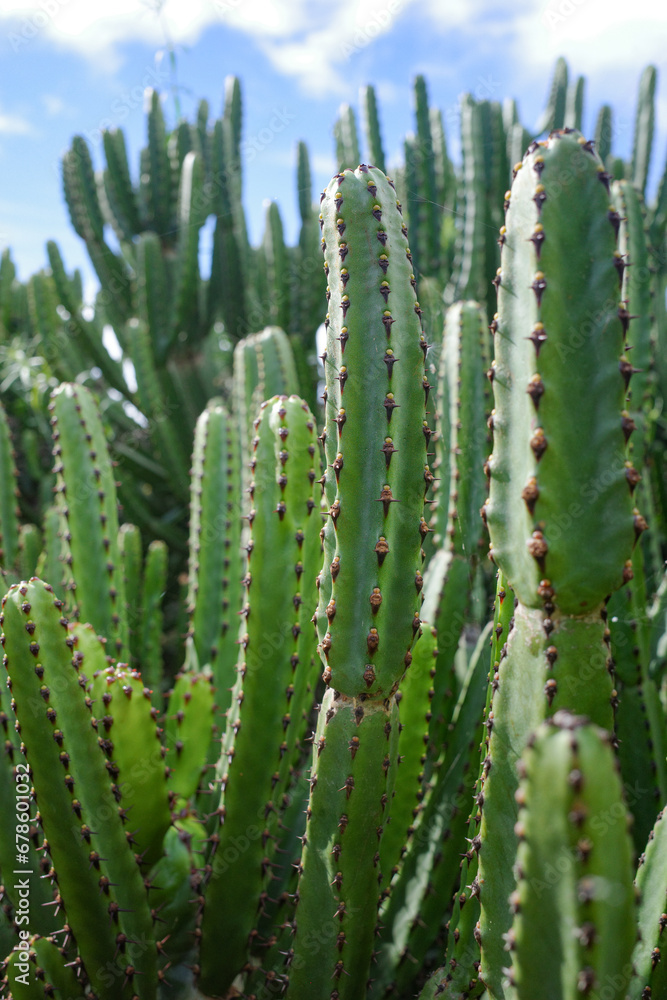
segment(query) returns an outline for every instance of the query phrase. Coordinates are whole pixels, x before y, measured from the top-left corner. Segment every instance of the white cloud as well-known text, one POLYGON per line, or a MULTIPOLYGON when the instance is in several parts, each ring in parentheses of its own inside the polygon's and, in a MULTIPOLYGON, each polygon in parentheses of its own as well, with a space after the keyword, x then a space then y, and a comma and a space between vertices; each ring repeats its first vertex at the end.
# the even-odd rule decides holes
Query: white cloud
POLYGON ((33 129, 31 123, 26 119, 18 115, 7 114, 0 111, 0 134, 26 135, 32 133, 33 129))
POLYGON ((61 115, 68 110, 66 105, 62 98, 54 94, 43 94, 41 98, 44 109, 49 117, 56 117, 61 115))
POLYGON ((297 78, 301 85, 311 93, 343 92, 345 85, 345 67, 349 59, 395 26, 397 18, 412 4, 411 0, 373 0, 342 0, 335 6, 314 3, 310 0, 165 0, 158 15, 156 0, 4 0, 0 9, 0 19, 10 20, 6 34, 14 50, 19 51, 40 35, 87 58, 102 72, 115 71, 120 64, 119 45, 130 40, 160 47, 167 35, 173 43, 193 44, 207 27, 220 23, 254 37, 260 49, 278 71, 297 78))
MULTIPOLYGON (((0 21, 8 21, 6 35, 16 52, 40 35, 87 58, 104 73, 118 69, 121 61, 119 45, 133 40, 157 47, 165 43, 165 32, 174 44, 194 44, 205 29, 220 23, 254 38, 260 51, 280 73, 295 78, 310 95, 344 94, 350 62, 377 38, 395 30, 407 11, 426 19, 437 33, 461 32, 503 62, 511 61, 528 84, 562 55, 589 74, 635 68, 638 60, 662 62, 667 11, 652 0, 633 0, 632 4, 601 0, 544 0, 537 6, 533 0, 513 0, 512 4, 498 5, 497 0, 471 0, 457 3, 435 0, 340 0, 335 6, 306 0, 1 0, 0 21)), ((439 72, 447 78, 450 69, 445 63, 439 72)))
POLYGON ((324 174, 328 176, 332 175, 337 168, 334 157, 327 153, 315 152, 310 154, 310 165, 313 172, 324 174))
POLYGON ((630 4, 612 0, 543 0, 539 5, 530 0, 514 0, 511 6, 499 6, 496 0, 470 0, 465 4, 443 4, 441 0, 422 0, 429 17, 444 31, 460 29, 485 41, 495 37, 503 40, 502 47, 497 51, 498 59, 526 70, 540 69, 542 76, 560 54, 592 76, 601 71, 614 69, 619 71, 652 61, 661 64, 664 58, 664 41, 667 24, 667 9, 651 0, 635 0, 630 4))

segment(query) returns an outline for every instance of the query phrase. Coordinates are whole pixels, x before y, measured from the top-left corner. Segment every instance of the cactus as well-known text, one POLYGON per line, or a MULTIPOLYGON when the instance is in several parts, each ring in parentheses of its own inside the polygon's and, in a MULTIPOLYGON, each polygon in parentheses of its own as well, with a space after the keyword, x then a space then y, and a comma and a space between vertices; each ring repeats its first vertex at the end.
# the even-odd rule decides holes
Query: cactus
POLYGON ((618 261, 603 168, 576 134, 558 134, 529 152, 513 185, 499 277, 499 311, 495 326, 496 355, 493 378, 495 409, 493 416, 494 451, 489 461, 491 488, 484 514, 491 534, 493 560, 504 568, 520 601, 532 609, 555 604, 562 615, 594 614, 608 593, 621 585, 636 533, 631 504, 637 474, 624 460, 625 435, 630 431, 622 415, 625 386, 631 375, 622 356, 623 330, 618 311, 618 261), (592 240, 599 244, 594 259, 601 272, 592 285, 587 266, 573 267, 572 256, 586 247, 586 258, 592 240), (589 547, 595 538, 595 573, 578 558, 584 538, 589 547), (579 489, 568 495, 559 464, 568 462, 579 489), (582 453, 574 443, 584 429, 591 437, 591 448, 582 453), (577 199, 563 214, 558 203, 566 195, 577 199), (589 501, 575 512, 568 508, 577 495, 589 501), (563 257, 570 261, 567 271, 557 271, 563 257), (514 545, 514 537, 526 539, 524 546, 514 545), (578 183, 568 182, 568 170, 578 183), (504 476, 511 463, 513 476, 504 476), (553 541, 549 536, 550 520, 553 525, 553 541))
POLYGON ((563 128, 565 124, 566 103, 568 88, 568 68, 565 59, 560 57, 556 63, 546 106, 535 128, 535 133, 539 135, 544 132, 551 132, 563 128))
POLYGON ((268 286, 268 307, 269 323, 288 331, 290 326, 290 301, 288 292, 289 280, 289 263, 284 238, 282 221, 277 203, 272 201, 267 207, 264 246, 266 258, 268 286))
POLYGON ((443 739, 454 702, 447 709, 446 692, 461 632, 468 612, 482 529, 478 511, 484 499, 484 482, 482 469, 487 433, 480 416, 485 409, 483 376, 487 343, 486 322, 482 308, 475 301, 454 304, 446 314, 436 389, 437 432, 435 438, 435 503, 429 526, 434 536, 435 551, 425 575, 423 616, 438 627, 438 660, 435 680, 431 738, 436 743, 443 739))
POLYGON ((16 717, 9 693, 0 696, 0 736, 3 746, 0 761, 0 799, 7 814, 12 816, 14 823, 3 823, 0 829, 0 876, 3 902, 14 912, 15 931, 29 923, 31 932, 45 934, 55 932, 59 926, 59 918, 54 914, 55 894, 50 879, 44 878, 51 870, 50 862, 40 850, 41 843, 34 805, 30 801, 28 765, 22 761, 19 749, 20 742, 16 734, 16 717), (23 876, 16 868, 25 869, 23 876), (17 852, 23 860, 19 862, 17 852))
POLYGON ((464 838, 469 800, 476 773, 482 730, 481 711, 487 692, 487 648, 490 630, 490 622, 472 652, 460 694, 452 715, 452 735, 440 754, 434 776, 426 785, 423 804, 406 841, 406 849, 401 866, 380 913, 381 924, 379 954, 370 997, 407 993, 416 967, 423 968, 428 951, 439 942, 450 897, 457 880, 462 848, 472 858, 475 845, 466 848, 464 838))
POLYGON ((631 171, 632 182, 642 196, 645 192, 653 140, 655 110, 654 105, 657 72, 654 66, 647 66, 642 75, 640 82, 633 140, 631 171))
POLYGON ((665 779, 665 729, 662 714, 654 706, 658 695, 654 680, 649 675, 648 631, 642 617, 646 604, 640 546, 636 548, 633 564, 635 579, 611 597, 607 605, 611 653, 613 657, 618 704, 615 717, 615 732, 619 741, 618 754, 628 807, 634 820, 632 832, 637 852, 642 851, 667 791, 665 779))
POLYGON ((297 152, 297 187, 301 224, 298 247, 294 248, 292 264, 292 295, 290 309, 292 321, 291 341, 293 345, 299 380, 299 390, 311 408, 313 414, 317 412, 317 392, 315 384, 317 377, 317 366, 315 334, 323 320, 326 310, 325 294, 326 278, 321 268, 320 234, 318 222, 318 210, 313 206, 310 163, 306 143, 299 142, 297 152))
MULTIPOLYGON (((142 547, 141 534, 136 525, 128 523, 120 525, 118 539, 118 549, 123 571, 124 588, 126 605, 126 613, 128 622, 129 664, 137 670, 141 654, 140 614, 142 563, 142 547)), ((49 579, 48 573, 43 577, 49 579)))
POLYGON ((361 98, 363 110, 364 127, 366 136, 366 141, 369 157, 369 162, 384 172, 386 172, 384 151, 379 121, 376 95, 374 87, 370 86, 361 87, 361 98))
POLYGON ((278 394, 288 394, 296 392, 298 385, 295 363, 287 335, 282 329, 274 326, 240 340, 234 351, 234 378, 233 391, 234 407, 239 425, 240 452, 243 457, 241 466, 243 488, 247 489, 250 480, 246 456, 250 455, 250 443, 253 438, 253 425, 262 402, 278 394))
POLYGON ((363 168, 334 177, 323 200, 323 243, 330 296, 325 369, 327 376, 325 442, 327 465, 324 488, 329 513, 324 536, 325 566, 321 574, 317 622, 326 684, 349 697, 365 694, 389 696, 407 666, 419 611, 422 578, 420 560, 420 527, 423 521, 424 497, 430 481, 423 435, 425 338, 422 334, 407 237, 391 184, 377 170, 363 168), (355 427, 364 427, 367 438, 363 450, 358 448, 355 427), (377 289, 377 304, 366 297, 371 281, 377 289), (374 247, 371 253, 356 247, 374 247))
POLYGON ((567 90, 566 101, 566 106, 563 125, 566 127, 581 131, 582 127, 583 105, 585 85, 585 77, 579 76, 575 83, 569 85, 567 90))
POLYGON ((209 678, 205 674, 181 673, 175 678, 174 685, 169 694, 165 720, 165 741, 168 753, 166 759, 169 770, 168 785, 175 798, 189 801, 199 788, 205 770, 215 729, 214 715, 215 711, 214 695, 209 678))
POLYGON ((144 687, 140 674, 117 667, 108 667, 94 675, 87 689, 99 713, 98 732, 106 742, 103 748, 108 760, 113 762, 113 777, 122 792, 124 808, 128 811, 133 840, 143 863, 150 867, 157 861, 161 853, 163 838, 170 824, 165 767, 163 761, 165 752, 159 740, 159 731, 155 724, 158 711, 151 706, 150 690, 144 687))
POLYGON ((414 219, 410 215, 410 224, 413 254, 415 258, 415 272, 421 274, 437 274, 440 268, 439 223, 439 205, 437 197, 435 157, 426 82, 423 76, 419 75, 414 80, 414 93, 416 126, 418 187, 420 204, 418 217, 414 219), (417 232, 420 232, 419 242, 421 253, 417 254, 415 244, 417 232))
POLYGON ((624 998, 633 973, 631 961, 635 939, 632 849, 609 733, 589 725, 585 719, 560 711, 533 738, 522 762, 526 772, 517 796, 521 808, 516 829, 521 840, 518 856, 519 883, 512 904, 516 916, 506 942, 513 962, 509 980, 515 987, 519 1000, 531 1000, 540 992, 546 997, 560 998, 603 988, 615 998, 624 998))
POLYGON ((484 289, 483 279, 486 232, 485 227, 485 179, 484 175, 482 106, 467 94, 461 100, 461 140, 466 182, 463 189, 463 215, 458 240, 453 276, 445 292, 445 301, 450 305, 458 300, 482 298, 484 289))
POLYGON ((241 513, 239 509, 241 465, 235 423, 220 405, 212 405, 201 414, 196 426, 191 483, 191 500, 188 604, 190 612, 189 636, 197 664, 189 664, 196 671, 208 665, 212 669, 218 709, 217 720, 220 727, 231 702, 231 692, 236 676, 238 617, 242 604, 241 513))
POLYGON ((400 725, 398 751, 400 764, 397 774, 389 821, 383 835, 380 854, 380 869, 387 883, 397 871, 400 860, 407 847, 414 828, 414 821, 421 809, 424 779, 423 769, 429 744, 429 727, 437 651, 437 631, 423 621, 413 649, 413 660, 395 696, 400 708, 400 725))
POLYGON ((88 680, 83 670, 85 656, 76 651, 77 640, 68 640, 67 621, 62 616, 62 602, 54 598, 51 588, 37 579, 12 586, 3 603, 2 622, 6 664, 22 739, 29 748, 28 762, 49 854, 58 875, 59 903, 64 907, 69 925, 77 940, 81 960, 93 987, 100 997, 131 996, 130 987, 146 1000, 156 995, 155 952, 142 943, 152 940, 152 925, 140 871, 123 829, 122 792, 106 769, 104 755, 92 725, 91 702, 84 690, 88 680), (109 985, 104 964, 119 947, 123 956, 125 985, 109 985))
POLYGON ((609 105, 603 105, 600 109, 596 122, 594 135, 595 149, 603 164, 606 164, 611 152, 611 143, 613 135, 613 119, 612 110, 609 105))
MULTIPOLYGON (((603 104, 593 145, 579 136, 585 84, 559 59, 540 129, 556 129, 546 141, 533 144, 514 100, 461 99, 462 165, 449 160, 450 129, 422 76, 415 79, 415 131, 388 182, 374 88, 360 93, 366 145, 376 166, 338 172, 315 208, 306 144, 295 150, 300 232, 291 246, 282 203, 270 202, 262 245, 250 246, 244 217, 242 107, 239 80, 226 80, 223 111, 213 121, 207 100, 172 125, 158 92, 148 92, 147 137, 135 182, 121 130, 104 131, 97 152, 76 136, 63 161, 63 184, 72 221, 101 282, 93 305, 84 303, 81 273, 69 273, 55 243, 46 244, 50 268, 21 281, 8 251, 0 257, 0 549, 6 588, 2 621, 7 690, 0 711, 0 943, 5 991, 15 997, 187 1000, 241 995, 253 1000, 386 1000, 597 996, 641 1000, 665 991, 663 811, 667 790, 665 516, 665 176, 646 194, 655 119, 656 73, 650 66, 641 79, 632 156, 626 164, 613 146, 613 111, 603 104), (494 622, 488 621, 493 582, 481 552, 485 518, 498 574, 494 622), (15 868, 18 843, 30 885, 30 924, 15 868), (199 246, 206 220, 213 222, 210 266, 199 246), (315 332, 325 322, 323 366, 316 363, 315 332), (494 364, 484 315, 493 316, 494 364), (327 462, 323 476, 316 440, 319 431, 327 462), (640 859, 633 891, 632 847, 640 859)), ((356 110, 347 105, 335 127, 340 167, 359 162, 356 110)))
POLYGON ((467 995, 471 997, 479 996, 484 991, 484 984, 478 976, 481 963, 479 922, 480 908, 479 854, 481 847, 480 829, 484 804, 484 782, 489 770, 488 755, 489 739, 493 726, 493 698, 498 685, 501 662, 507 655, 507 639, 513 626, 514 596, 500 570, 497 577, 496 595, 491 642, 491 659, 483 721, 483 725, 487 731, 480 743, 481 758, 472 809, 468 821, 468 849, 462 858, 460 881, 454 896, 452 913, 449 923, 445 964, 433 973, 423 990, 420 1000, 427 1000, 441 993, 460 1000, 467 995))
POLYGON ((664 876, 665 837, 664 809, 659 815, 648 839, 645 853, 640 856, 636 880, 636 886, 639 893, 638 926, 639 934, 632 957, 632 963, 636 973, 629 995, 633 1000, 639 1000, 643 997, 659 996, 667 984, 667 968, 661 950, 665 903, 664 876))
POLYGON ((310 991, 322 996, 334 985, 342 999, 355 997, 368 975, 373 944, 376 913, 369 900, 377 897, 378 867, 378 844, 392 791, 397 758, 398 710, 395 700, 349 698, 331 688, 325 694, 318 717, 304 848, 299 866, 298 904, 293 925, 295 936, 289 971, 288 997, 301 997, 310 991), (310 928, 322 926, 323 906, 327 930, 324 944, 312 939, 310 928))
POLYGON ((623 329, 617 306, 619 278, 606 175, 588 144, 574 132, 561 132, 530 148, 512 186, 502 250, 495 338, 493 452, 488 461, 491 494, 483 507, 491 538, 490 554, 510 582, 519 602, 507 658, 493 702, 494 723, 489 744, 491 770, 485 782, 480 854, 482 977, 493 996, 504 997, 502 933, 509 932, 512 858, 516 843, 512 817, 504 804, 517 788, 515 761, 537 723, 560 708, 574 708, 608 730, 613 727, 612 687, 602 614, 605 597, 629 578, 637 522, 632 499, 637 473, 625 460, 624 395, 627 377, 623 360, 623 329), (583 452, 576 443, 584 431, 591 447, 583 452), (588 554, 585 569, 580 559, 583 544, 588 554), (559 207, 567 196, 567 212, 559 207))
POLYGON ((315 423, 305 403, 296 396, 279 396, 265 402, 257 419, 252 468, 249 555, 245 579, 246 599, 242 612, 246 624, 241 639, 238 672, 218 769, 219 802, 214 811, 216 822, 202 920, 201 985, 209 993, 226 988, 243 967, 257 908, 261 906, 271 865, 269 842, 275 835, 282 797, 286 793, 294 747, 305 736, 305 717, 314 680, 315 637, 311 622, 315 608, 314 583, 320 555, 318 510, 313 495, 318 466, 315 423), (288 566, 293 574, 291 586, 285 586, 284 573, 288 566))
POLYGON ((40 937, 27 935, 24 931, 17 949, 9 957, 6 970, 6 984, 10 989, 14 1000, 40 1000, 44 996, 61 994, 71 1000, 85 1000, 84 988, 77 978, 76 972, 65 961, 64 949, 58 947, 53 937, 40 937))
POLYGON ((323 986, 334 978, 338 995, 352 997, 369 971, 375 916, 367 901, 375 895, 381 854, 377 851, 395 778, 398 711, 393 693, 412 657, 410 650, 419 621, 418 599, 422 584, 419 561, 423 500, 429 483, 422 430, 424 412, 422 336, 406 231, 392 185, 378 169, 362 166, 335 176, 322 198, 323 247, 329 294, 326 359, 326 422, 323 436, 329 465, 322 482, 329 513, 324 530, 324 565, 319 577, 320 598, 316 617, 327 692, 320 708, 311 775, 311 787, 294 922, 295 937, 289 971, 288 996, 302 996, 307 984, 323 986), (307 934, 324 894, 340 925, 323 955, 307 934), (357 425, 372 429, 373 449, 358 446, 357 425), (405 587, 415 588, 415 606, 405 605, 405 587), (365 289, 377 287, 378 301, 367 300, 365 289), (368 604, 358 606, 364 579, 368 604), (401 503, 400 515, 390 511, 395 502, 401 503))
POLYGON ((3 576, 14 568, 18 556, 19 534, 17 510, 17 473, 14 462, 13 446, 8 422, 5 410, 0 405, 0 461, 2 465, 2 474, 0 478, 0 564, 3 576))
POLYGON ((63 383, 54 393, 51 406, 55 456, 57 460, 55 468, 58 478, 56 495, 61 518, 61 533, 66 574, 66 586, 74 595, 72 604, 84 621, 92 621, 113 646, 117 655, 128 648, 128 639, 123 577, 118 548, 118 518, 115 482, 103 429, 90 393, 85 388, 63 383))
POLYGON ((361 158, 360 154, 355 111, 349 104, 343 104, 339 110, 339 117, 334 126, 334 135, 336 146, 336 157, 338 162, 339 170, 352 169, 351 165, 359 163, 361 158))

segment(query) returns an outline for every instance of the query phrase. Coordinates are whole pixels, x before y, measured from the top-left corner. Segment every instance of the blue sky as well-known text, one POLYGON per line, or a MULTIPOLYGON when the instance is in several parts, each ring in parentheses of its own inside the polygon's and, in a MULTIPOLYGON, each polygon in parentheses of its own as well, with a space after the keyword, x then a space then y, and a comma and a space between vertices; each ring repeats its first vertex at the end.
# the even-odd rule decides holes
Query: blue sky
MULTIPOLYGON (((559 54, 567 58, 572 78, 582 73, 587 79, 583 130, 592 133, 600 104, 611 103, 615 113, 615 153, 629 155, 637 87, 641 71, 648 62, 664 69, 667 9, 653 0, 549 0, 544 4, 519 0, 505 5, 487 0, 340 0, 335 4, 310 0, 165 0, 160 15, 151 0, 0 0, 0 247, 10 246, 22 279, 46 264, 45 241, 53 237, 60 243, 68 268, 81 267, 91 275, 82 243, 71 230, 61 192, 58 160, 76 132, 89 136, 96 168, 101 166, 99 128, 119 125, 125 130, 134 177, 145 128, 142 92, 150 85, 164 92, 168 123, 176 121, 172 85, 176 82, 183 112, 190 116, 199 98, 207 98, 214 116, 220 115, 226 75, 240 76, 244 99, 244 198, 252 242, 261 239, 265 198, 279 201, 288 241, 295 241, 297 228, 295 149, 299 139, 308 141, 316 193, 326 185, 334 169, 332 127, 340 104, 347 101, 359 110, 359 87, 370 82, 376 86, 389 165, 399 159, 403 136, 413 128, 412 82, 416 73, 426 74, 431 103, 442 108, 451 150, 458 155, 457 108, 461 93, 494 99, 516 97, 522 122, 532 131, 545 101, 554 62, 559 54), (164 52, 169 38, 176 50, 177 76, 174 82, 164 52)), ((654 189, 665 163, 667 132, 667 74, 661 72, 658 85, 657 128, 650 187, 654 189)))

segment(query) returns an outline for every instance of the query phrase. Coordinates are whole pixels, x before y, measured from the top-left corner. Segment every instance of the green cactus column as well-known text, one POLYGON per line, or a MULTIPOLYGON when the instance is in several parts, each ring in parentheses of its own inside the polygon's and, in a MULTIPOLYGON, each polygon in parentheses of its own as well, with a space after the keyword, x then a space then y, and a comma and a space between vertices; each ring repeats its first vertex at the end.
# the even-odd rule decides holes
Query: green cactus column
POLYGON ((640 856, 636 878, 636 885, 639 895, 638 924, 639 932, 632 959, 637 974, 629 994, 630 1000, 652 1000, 664 994, 667 989, 667 959, 664 941, 665 917, 665 887, 667 883, 667 825, 664 809, 659 815, 649 837, 645 852, 640 856))
POLYGON ((295 934, 293 949, 289 955, 289 986, 287 996, 291 998, 364 997, 375 933, 379 872, 379 844, 393 787, 397 757, 398 727, 398 708, 395 700, 349 698, 329 688, 321 706, 316 734, 306 832, 299 867, 298 902, 293 926, 295 934))
POLYGON ((36 579, 13 586, 4 598, 0 620, 5 666, 45 839, 57 875, 58 899, 77 944, 81 962, 99 1000, 131 1000, 137 994, 141 1000, 154 1000, 156 993, 156 949, 145 887, 132 846, 131 831, 123 827, 129 815, 122 804, 122 793, 104 757, 105 736, 91 712, 93 701, 86 693, 88 664, 91 654, 77 633, 72 633, 50 586, 36 579))
MULTIPOLYGON (((485 987, 479 977, 481 940, 479 928, 480 906, 479 854, 482 840, 480 832, 485 802, 484 785, 491 767, 488 749, 495 718, 494 696, 499 686, 500 671, 507 656, 508 638, 513 628, 514 596, 500 570, 497 575, 497 583, 491 639, 491 659, 483 721, 486 730, 480 745, 481 757, 468 824, 468 849, 462 859, 460 881, 454 896, 444 965, 434 972, 420 996, 420 1000, 429 1000, 436 996, 466 1000, 480 995, 485 987)), ((505 829, 502 836, 497 839, 497 848, 501 849, 508 833, 505 829)), ((505 877, 511 878, 511 860, 505 871, 505 877)), ((498 893, 503 894, 502 880, 499 878, 498 893)), ((498 864, 505 867, 505 860, 501 854, 498 864)), ((507 818, 508 826, 513 820, 513 811, 507 818)))
POLYGON ((623 411, 630 372, 623 358, 624 335, 619 293, 624 261, 616 254, 615 213, 610 209, 609 178, 587 141, 577 133, 565 130, 530 148, 515 172, 502 239, 501 267, 497 276, 498 313, 492 324, 495 336, 493 450, 486 466, 491 491, 483 509, 491 539, 490 555, 505 575, 518 600, 513 628, 493 705, 493 723, 489 743, 490 771, 485 781, 480 860, 482 977, 492 998, 505 997, 503 967, 509 964, 503 938, 511 923, 508 901, 516 839, 508 805, 517 787, 516 762, 532 728, 561 707, 585 716, 609 731, 613 727, 613 688, 603 610, 606 597, 630 578, 632 548, 642 524, 632 509, 638 473, 626 460, 625 445, 630 429, 623 411))
POLYGON ((8 420, 5 410, 0 403, 0 579, 4 580, 5 576, 13 570, 18 556, 19 529, 17 511, 17 472, 15 464, 15 458, 8 420))
POLYGON ((81 620, 92 623, 97 631, 108 640, 116 655, 129 652, 123 573, 118 545, 118 511, 115 479, 103 428, 95 402, 89 390, 76 384, 64 383, 52 395, 51 409, 57 481, 56 496, 61 519, 61 535, 67 588, 72 594, 72 604, 81 620))
POLYGON ((424 357, 427 345, 422 329, 407 233, 392 185, 379 170, 363 166, 336 176, 327 189, 322 203, 324 248, 329 297, 326 356, 325 497, 329 510, 324 533, 325 563, 321 575, 317 622, 326 683, 349 697, 365 694, 389 696, 409 662, 409 650, 418 627, 422 580, 420 555, 425 493, 432 479, 426 461, 424 357))
POLYGON ((412 658, 411 647, 420 625, 422 529, 425 493, 432 479, 426 460, 424 359, 426 348, 407 232, 393 185, 380 170, 363 165, 335 176, 322 197, 322 240, 327 278, 326 423, 323 435, 328 466, 323 481, 328 512, 324 530, 324 563, 319 578, 320 597, 316 617, 327 692, 320 710, 315 742, 307 825, 299 870, 294 945, 288 957, 289 997, 361 997, 369 972, 379 898, 380 841, 397 768, 398 710, 393 694, 412 658))
POLYGON ((243 569, 241 548, 242 502, 240 482, 241 466, 236 422, 221 405, 210 405, 200 416, 196 425, 191 481, 188 608, 190 615, 188 639, 191 646, 189 668, 196 671, 210 665, 216 691, 218 725, 222 728, 225 714, 231 702, 231 690, 235 682, 238 651, 239 615, 242 604, 242 583, 243 569))
POLYGON ((431 737, 434 742, 444 741, 453 705, 447 694, 454 659, 468 611, 484 528, 478 512, 486 494, 483 466, 489 431, 484 421, 486 352, 488 332, 484 310, 477 302, 456 302, 447 310, 439 362, 436 397, 437 431, 434 440, 436 458, 434 492, 436 501, 430 523, 436 549, 425 574, 423 616, 438 629, 438 657, 434 691, 431 737))
POLYGON ((511 903, 516 917, 505 942, 514 962, 509 977, 519 1000, 564 1000, 578 996, 605 996, 612 1000, 625 1000, 632 976, 632 959, 636 936, 635 897, 633 883, 632 846, 628 832, 629 818, 624 807, 622 789, 609 733, 588 724, 586 719, 560 711, 533 737, 520 765, 524 778, 516 796, 521 809, 517 823, 519 883, 511 903))
POLYGON ((309 711, 317 673, 315 665, 316 639, 312 621, 316 598, 315 579, 321 557, 319 534, 321 521, 315 499, 319 465, 315 422, 306 404, 297 396, 279 396, 266 401, 256 421, 252 470, 249 552, 238 672, 219 763, 211 840, 213 846, 208 864, 201 929, 201 988, 207 995, 222 996, 248 960, 250 944, 255 943, 257 915, 270 888, 273 846, 290 779, 295 752, 306 732, 305 712, 309 711))
POLYGON ((233 398, 240 442, 242 490, 247 490, 251 478, 248 470, 251 442, 254 436, 253 425, 262 402, 277 394, 298 392, 298 376, 293 352, 287 334, 280 327, 270 326, 257 333, 252 334, 237 343, 234 351, 233 398))

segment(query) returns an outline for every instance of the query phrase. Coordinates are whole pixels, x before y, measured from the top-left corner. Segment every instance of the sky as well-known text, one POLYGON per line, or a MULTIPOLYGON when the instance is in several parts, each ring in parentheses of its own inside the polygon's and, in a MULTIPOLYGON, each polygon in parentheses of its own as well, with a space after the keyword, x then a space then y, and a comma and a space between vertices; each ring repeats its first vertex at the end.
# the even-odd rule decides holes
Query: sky
POLYGON ((403 137, 415 128, 412 87, 415 74, 425 74, 431 103, 442 110, 451 153, 458 157, 458 108, 462 93, 495 100, 515 97, 523 124, 532 132, 545 103, 555 60, 560 54, 568 60, 570 79, 585 75, 584 131, 591 136, 601 103, 614 108, 614 153, 630 155, 637 89, 642 69, 650 62, 658 68, 657 125, 649 192, 654 191, 665 164, 667 137, 667 83, 664 62, 667 39, 667 6, 652 0, 537 0, 339 0, 336 4, 307 0, 0 0, 0 250, 8 245, 22 280, 46 265, 46 240, 57 239, 69 270, 80 266, 91 290, 94 282, 83 244, 71 228, 61 191, 60 158, 77 132, 88 139, 96 168, 102 168, 101 128, 123 128, 135 181, 145 133, 145 88, 155 87, 163 96, 167 124, 172 127, 180 113, 190 118, 202 97, 209 101, 212 118, 221 114, 226 76, 240 77, 244 104, 244 201, 252 243, 261 241, 266 199, 278 200, 288 243, 297 237, 296 146, 303 138, 309 145, 315 195, 326 186, 335 169, 332 127, 341 103, 351 103, 360 118, 359 89, 369 83, 375 84, 389 168, 400 160, 403 137))

